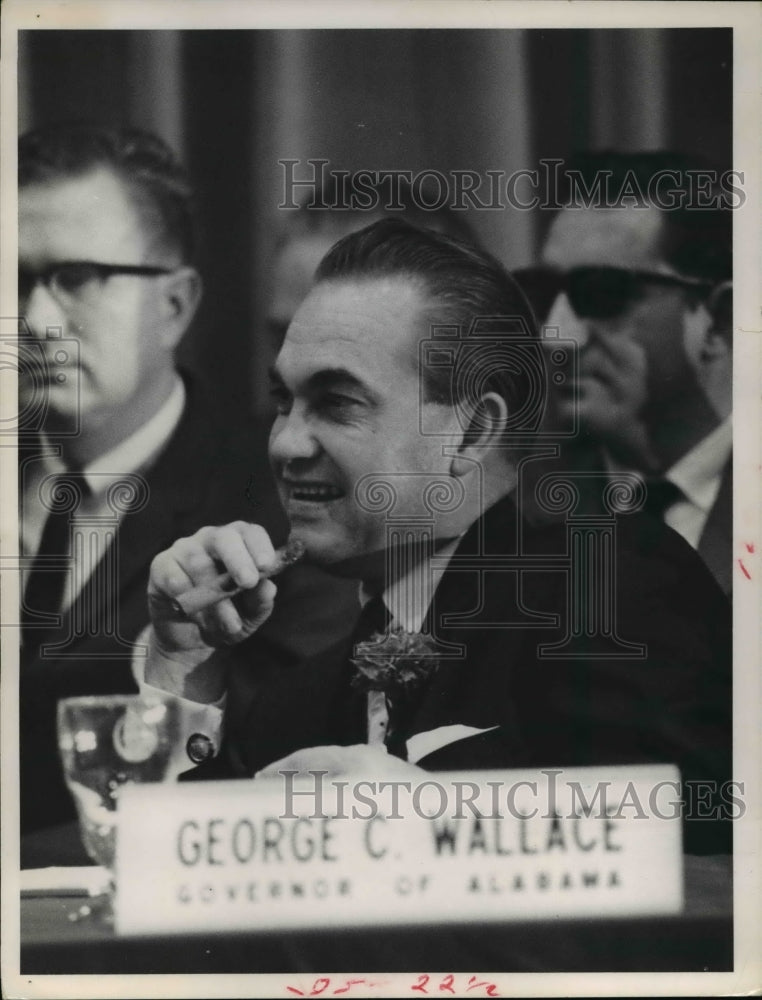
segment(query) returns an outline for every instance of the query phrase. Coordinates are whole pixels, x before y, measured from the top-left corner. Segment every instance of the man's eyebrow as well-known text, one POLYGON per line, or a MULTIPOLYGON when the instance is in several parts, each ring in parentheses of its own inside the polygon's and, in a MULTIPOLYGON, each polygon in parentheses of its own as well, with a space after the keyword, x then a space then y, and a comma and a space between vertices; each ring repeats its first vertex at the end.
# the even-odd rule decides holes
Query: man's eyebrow
MULTIPOLYGON (((323 368, 313 373, 305 380, 305 388, 309 391, 321 390, 339 386, 351 387, 373 400, 376 396, 364 381, 344 367, 323 368)), ((272 383, 275 387, 285 387, 285 380, 279 372, 275 364, 269 368, 269 376, 272 383)))
POLYGON ((342 367, 322 369, 313 373, 307 380, 307 384, 310 389, 324 389, 339 385, 348 386, 361 391, 368 395, 373 395, 366 383, 347 369, 342 367))

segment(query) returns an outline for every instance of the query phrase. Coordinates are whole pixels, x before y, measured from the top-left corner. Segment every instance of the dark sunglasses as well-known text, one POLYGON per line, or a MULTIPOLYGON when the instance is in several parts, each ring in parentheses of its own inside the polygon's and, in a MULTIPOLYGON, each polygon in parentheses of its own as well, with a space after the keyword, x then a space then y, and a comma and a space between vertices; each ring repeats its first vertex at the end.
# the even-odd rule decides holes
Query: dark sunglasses
POLYGON ((543 267, 531 267, 512 272, 515 279, 529 300, 539 321, 547 319, 553 304, 559 294, 565 293, 576 314, 581 318, 611 319, 622 315, 642 294, 645 285, 652 284, 704 291, 709 291, 712 283, 659 272, 604 266, 576 267, 565 272, 543 267))

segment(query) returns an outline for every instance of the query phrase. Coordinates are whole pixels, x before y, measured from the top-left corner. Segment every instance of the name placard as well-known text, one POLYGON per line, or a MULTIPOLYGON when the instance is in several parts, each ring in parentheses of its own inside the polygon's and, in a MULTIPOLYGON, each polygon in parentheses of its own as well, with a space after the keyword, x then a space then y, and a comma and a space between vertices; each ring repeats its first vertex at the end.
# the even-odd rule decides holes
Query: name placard
POLYGON ((124 787, 118 807, 116 927, 121 934, 229 930, 572 918, 679 913, 683 904, 679 774, 672 766, 626 767, 435 773, 408 780, 364 780, 351 775, 333 779, 323 772, 264 780, 124 787))

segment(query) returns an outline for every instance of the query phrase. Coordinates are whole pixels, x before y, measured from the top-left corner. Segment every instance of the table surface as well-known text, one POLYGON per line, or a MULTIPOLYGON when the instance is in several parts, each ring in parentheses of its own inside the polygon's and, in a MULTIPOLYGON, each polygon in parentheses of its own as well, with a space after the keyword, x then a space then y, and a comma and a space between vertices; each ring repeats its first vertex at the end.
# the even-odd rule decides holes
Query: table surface
POLYGON ((345 930, 231 933, 121 938, 99 920, 70 921, 69 917, 86 899, 59 897, 26 897, 21 900, 21 972, 27 974, 202 973, 248 973, 412 971, 428 970, 500 972, 539 971, 729 971, 733 966, 732 865, 729 857, 685 857, 686 906, 682 915, 672 917, 566 920, 414 927, 392 927, 345 930))

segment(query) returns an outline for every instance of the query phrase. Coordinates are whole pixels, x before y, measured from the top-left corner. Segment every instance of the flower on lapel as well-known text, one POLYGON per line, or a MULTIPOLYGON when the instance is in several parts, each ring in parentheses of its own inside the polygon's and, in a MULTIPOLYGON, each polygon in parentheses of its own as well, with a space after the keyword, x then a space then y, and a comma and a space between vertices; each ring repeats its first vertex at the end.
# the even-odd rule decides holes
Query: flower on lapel
POLYGON ((394 629, 385 634, 377 633, 367 641, 358 644, 351 662, 355 665, 357 672, 352 681, 354 687, 367 691, 381 691, 391 695, 401 695, 418 687, 435 672, 439 664, 432 637, 419 632, 413 633, 400 629, 394 629))

